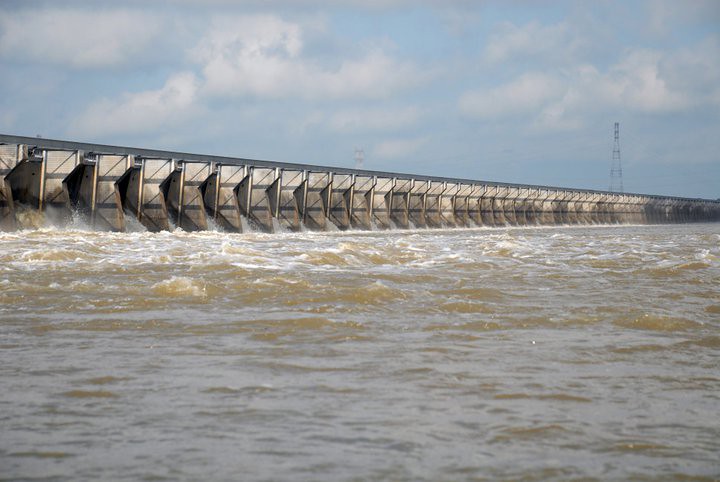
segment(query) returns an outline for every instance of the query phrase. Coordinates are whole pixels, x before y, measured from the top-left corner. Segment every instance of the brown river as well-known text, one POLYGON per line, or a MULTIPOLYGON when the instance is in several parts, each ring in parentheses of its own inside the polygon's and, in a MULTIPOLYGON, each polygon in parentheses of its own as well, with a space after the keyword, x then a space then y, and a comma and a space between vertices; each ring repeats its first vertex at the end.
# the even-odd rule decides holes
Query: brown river
POLYGON ((102 233, 76 229, 48 229, 0 233, 0 480, 332 480, 717 480, 720 476, 720 224, 667 226, 609 226, 312 233, 246 234, 163 232, 102 233))

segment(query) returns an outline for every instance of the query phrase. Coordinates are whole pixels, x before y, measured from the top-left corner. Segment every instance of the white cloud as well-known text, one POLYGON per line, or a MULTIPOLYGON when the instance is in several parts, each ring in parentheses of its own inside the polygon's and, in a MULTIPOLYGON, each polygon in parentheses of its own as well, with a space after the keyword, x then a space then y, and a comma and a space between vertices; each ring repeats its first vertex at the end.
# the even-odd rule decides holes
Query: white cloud
POLYGON ((468 116, 484 120, 514 118, 525 118, 535 127, 558 129, 579 128, 590 114, 601 112, 630 112, 656 114, 688 111, 710 104, 720 105, 720 68, 714 59, 720 58, 720 43, 713 37, 700 43, 695 48, 664 52, 646 49, 629 49, 618 61, 603 72, 592 64, 580 64, 570 67, 542 72, 528 72, 503 85, 487 89, 478 89, 466 92, 459 99, 458 106, 461 112, 468 116))
POLYGON ((70 128, 71 134, 87 137, 109 134, 142 133, 176 125, 189 117, 195 109, 198 90, 198 81, 193 73, 185 72, 172 75, 161 89, 134 93, 126 93, 118 100, 104 99, 91 104, 70 128))
POLYGON ((543 25, 536 21, 521 26, 517 26, 511 23, 505 23, 500 26, 498 32, 492 35, 485 49, 485 56, 491 62, 502 62, 518 56, 535 56, 539 54, 557 54, 558 50, 562 50, 562 55, 567 57, 567 52, 572 49, 574 42, 569 34, 569 28, 563 22, 556 25, 543 25))
POLYGON ((130 62, 161 33, 158 27, 159 19, 154 16, 136 11, 118 10, 89 11, 66 9, 37 9, 39 10, 4 11, 0 17, 0 55, 8 57, 55 63, 78 68, 101 68, 130 62))
POLYGON ((563 80, 554 75, 537 72, 524 74, 507 84, 487 90, 478 90, 467 92, 460 98, 459 105, 462 112, 471 116, 485 119, 509 117, 534 112, 548 102, 561 96, 565 87, 563 80))
POLYGON ((413 138, 394 139, 381 142, 374 147, 372 157, 384 160, 392 160, 407 157, 417 152, 427 141, 427 139, 423 137, 413 138))
POLYGON ((254 96, 270 98, 295 97, 315 99, 352 98, 381 98, 414 84, 422 77, 413 65, 397 61, 381 50, 370 51, 360 58, 339 60, 336 65, 323 65, 319 62, 303 55, 303 26, 268 15, 256 15, 216 21, 211 31, 193 51, 193 58, 201 64, 207 93, 218 96, 254 96))
POLYGON ((646 29, 655 34, 668 35, 679 26, 685 24, 696 25, 704 23, 716 26, 720 20, 720 4, 715 0, 695 0, 684 2, 679 2, 675 0, 646 0, 645 8, 647 13, 643 18, 643 23, 646 29))
POLYGON ((414 125, 420 120, 421 114, 418 108, 412 106, 392 109, 384 108, 361 109, 349 110, 342 110, 332 115, 328 122, 330 128, 335 131, 340 132, 387 131, 394 130, 414 125))

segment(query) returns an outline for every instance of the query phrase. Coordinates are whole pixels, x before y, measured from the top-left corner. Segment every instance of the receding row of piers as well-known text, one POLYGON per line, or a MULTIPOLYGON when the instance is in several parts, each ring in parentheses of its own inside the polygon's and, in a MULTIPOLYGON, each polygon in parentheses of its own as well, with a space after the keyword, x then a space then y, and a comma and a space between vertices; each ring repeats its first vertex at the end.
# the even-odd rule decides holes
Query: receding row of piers
POLYGON ((81 215, 89 225, 98 230, 125 231, 131 219, 135 219, 152 232, 178 227, 188 231, 206 230, 210 224, 232 232, 241 232, 249 226, 267 232, 309 230, 470 227, 479 226, 591 224, 642 224, 720 221, 720 201, 468 181, 405 175, 284 164, 227 158, 222 161, 187 158, 157 157, 128 153, 129 148, 92 151, 46 147, 41 145, 4 143, 0 148, 0 230, 26 229, 21 213, 39 210, 50 223, 57 224, 69 220, 74 213, 81 215))

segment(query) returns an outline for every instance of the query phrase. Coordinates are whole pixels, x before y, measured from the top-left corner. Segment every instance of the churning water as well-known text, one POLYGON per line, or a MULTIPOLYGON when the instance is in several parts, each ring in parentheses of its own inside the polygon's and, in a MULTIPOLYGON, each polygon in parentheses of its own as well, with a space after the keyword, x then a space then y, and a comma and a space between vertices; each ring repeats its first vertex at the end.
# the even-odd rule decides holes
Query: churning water
POLYGON ((466 230, 260 234, 187 233, 181 232, 115 234, 66 230, 39 230, 0 234, 0 479, 225 480, 396 480, 680 478, 716 479, 720 471, 720 224, 700 225, 519 228, 466 230))

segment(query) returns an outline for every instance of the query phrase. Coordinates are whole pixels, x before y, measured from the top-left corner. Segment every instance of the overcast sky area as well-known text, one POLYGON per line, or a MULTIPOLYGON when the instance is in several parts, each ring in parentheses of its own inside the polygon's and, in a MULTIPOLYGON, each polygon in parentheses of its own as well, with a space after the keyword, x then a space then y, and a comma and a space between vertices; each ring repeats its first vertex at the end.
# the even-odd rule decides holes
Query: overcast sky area
POLYGON ((599 1, 587 2, 420 0, 288 0, 46 1, 0 1, 0 129, 2 133, 273 160, 353 167, 354 147, 363 147, 367 169, 500 181, 600 189, 608 189, 613 146, 613 122, 619 122, 625 191, 711 198, 720 198, 720 1, 599 1))

